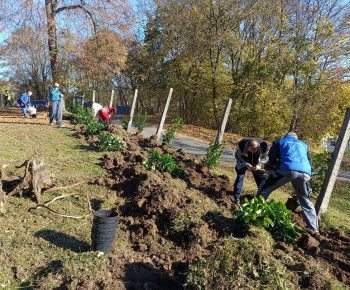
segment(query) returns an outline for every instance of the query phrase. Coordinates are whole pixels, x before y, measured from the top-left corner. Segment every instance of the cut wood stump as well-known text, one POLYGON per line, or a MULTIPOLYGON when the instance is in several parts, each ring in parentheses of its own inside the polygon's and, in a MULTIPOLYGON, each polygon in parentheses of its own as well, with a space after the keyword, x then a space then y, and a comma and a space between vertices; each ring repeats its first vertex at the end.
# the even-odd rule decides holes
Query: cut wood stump
POLYGON ((50 178, 50 172, 46 169, 43 161, 34 161, 26 160, 22 165, 17 167, 18 168, 25 167, 25 172, 21 182, 11 191, 6 196, 10 196, 18 194, 21 197, 24 190, 28 190, 32 194, 33 194, 37 202, 40 203, 41 201, 41 190, 46 189, 53 187, 50 178))
POLYGON ((0 189, 0 213, 4 213, 4 208, 6 201, 6 194, 2 189, 1 187, 0 189))

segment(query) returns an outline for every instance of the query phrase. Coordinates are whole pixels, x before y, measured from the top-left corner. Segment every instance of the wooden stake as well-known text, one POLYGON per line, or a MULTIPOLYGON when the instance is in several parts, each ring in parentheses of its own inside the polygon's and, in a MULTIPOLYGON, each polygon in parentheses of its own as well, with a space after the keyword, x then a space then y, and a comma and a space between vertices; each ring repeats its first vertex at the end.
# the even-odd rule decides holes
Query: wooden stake
POLYGON ((315 207, 318 217, 321 217, 327 210, 329 202, 334 186, 337 177, 341 162, 345 152, 350 136, 350 106, 347 110, 341 130, 333 153, 331 161, 326 174, 325 179, 323 184, 319 195, 317 199, 315 207))
POLYGON ((173 90, 173 88, 170 88, 170 89, 166 103, 159 125, 156 133, 158 141, 159 141, 161 136, 164 124, 166 117, 170 102, 173 90))
POLYGON ((108 106, 112 107, 113 103, 114 95, 114 90, 112 90, 111 94, 110 105, 108 106))
POLYGON ((136 89, 134 95, 132 106, 130 114, 130 120, 128 124, 127 131, 128 132, 130 133, 131 128, 133 119, 134 111, 136 106, 138 91, 138 89, 136 89))
POLYGON ((93 90, 92 101, 92 103, 95 103, 95 90, 93 90))
POLYGON ((221 124, 218 130, 217 136, 215 141, 215 145, 214 146, 216 147, 221 144, 224 134, 226 126, 226 125, 229 115, 233 99, 228 99, 226 103, 226 104, 223 117, 222 118, 221 124))

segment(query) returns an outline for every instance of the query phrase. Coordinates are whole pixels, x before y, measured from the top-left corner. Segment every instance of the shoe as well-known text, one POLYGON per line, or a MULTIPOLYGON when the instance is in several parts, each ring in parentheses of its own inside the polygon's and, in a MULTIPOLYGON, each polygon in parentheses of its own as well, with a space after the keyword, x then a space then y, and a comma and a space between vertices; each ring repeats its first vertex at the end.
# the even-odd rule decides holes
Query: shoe
POLYGON ((54 125, 52 124, 54 123, 50 123, 50 126, 54 125))

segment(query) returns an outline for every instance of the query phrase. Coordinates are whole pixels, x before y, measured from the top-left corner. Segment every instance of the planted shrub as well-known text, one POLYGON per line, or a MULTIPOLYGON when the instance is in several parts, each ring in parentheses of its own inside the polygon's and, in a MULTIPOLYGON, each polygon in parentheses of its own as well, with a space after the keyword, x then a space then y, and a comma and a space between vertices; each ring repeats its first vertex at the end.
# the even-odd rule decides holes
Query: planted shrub
POLYGON ((122 140, 119 139, 119 138, 109 134, 105 133, 101 133, 98 137, 99 139, 99 143, 98 145, 99 151, 113 151, 122 150, 124 145, 122 140))
POLYGON ((162 142, 168 144, 170 144, 175 137, 177 132, 183 128, 184 123, 182 119, 182 118, 178 117, 180 118, 173 119, 170 121, 170 125, 168 129, 166 130, 165 134, 162 135, 162 142))
POLYGON ((101 123, 93 121, 87 125, 86 134, 89 135, 94 135, 98 134, 102 131, 106 129, 107 125, 106 123, 101 123))
POLYGON ((131 118, 130 117, 126 117, 123 121, 122 124, 122 128, 125 130, 127 130, 128 126, 129 123, 131 118))
POLYGON ((224 150, 224 144, 218 144, 216 147, 213 141, 210 141, 209 147, 207 148, 207 152, 202 162, 206 166, 211 170, 214 170, 218 164, 220 160, 224 150))
POLYGON ((62 117, 63 120, 75 120, 75 115, 71 114, 63 114, 62 117))
POLYGON ((71 110, 73 114, 72 118, 76 121, 77 124, 81 124, 88 125, 93 121, 92 111, 91 108, 85 108, 80 105, 74 105, 71 110))
POLYGON ((172 156, 168 154, 160 155, 162 154, 157 151, 153 150, 151 153, 150 157, 147 162, 144 162, 143 165, 147 170, 157 170, 163 173, 166 172, 170 173, 172 177, 177 178, 185 178, 185 174, 183 170, 176 163, 172 156))
POLYGON ((139 132, 142 132, 146 124, 146 122, 148 118, 148 117, 147 113, 141 114, 143 113, 138 113, 137 121, 135 123, 135 129, 136 127, 139 132))
POLYGON ((235 214, 239 221, 245 224, 251 224, 259 227, 263 227, 267 229, 275 239, 283 241, 287 243, 294 244, 301 233, 304 233, 304 231, 298 228, 295 224, 293 219, 291 215, 291 211, 287 209, 285 205, 280 202, 276 203, 273 199, 271 202, 267 203, 263 197, 259 195, 259 198, 255 197, 249 201, 245 199, 245 203, 241 208, 241 210, 235 213, 235 214))

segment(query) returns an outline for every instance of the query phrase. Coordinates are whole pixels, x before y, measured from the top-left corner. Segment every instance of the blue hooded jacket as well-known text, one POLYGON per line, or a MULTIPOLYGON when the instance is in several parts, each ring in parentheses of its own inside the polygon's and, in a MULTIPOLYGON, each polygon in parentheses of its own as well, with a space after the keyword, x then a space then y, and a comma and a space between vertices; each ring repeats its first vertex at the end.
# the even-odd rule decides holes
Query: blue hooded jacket
POLYGON ((61 101, 61 93, 60 91, 55 89, 56 88, 53 88, 49 91, 48 102, 57 101, 61 101))
POLYGON ((270 163, 276 166, 276 169, 285 170, 293 170, 303 172, 311 175, 311 157, 309 153, 309 146, 300 140, 292 136, 289 135, 279 140, 275 140, 269 152, 269 159, 270 163))
POLYGON ((30 95, 29 97, 27 93, 23 93, 19 99, 18 98, 18 102, 22 107, 22 104, 27 103, 29 106, 30 104, 30 95))

